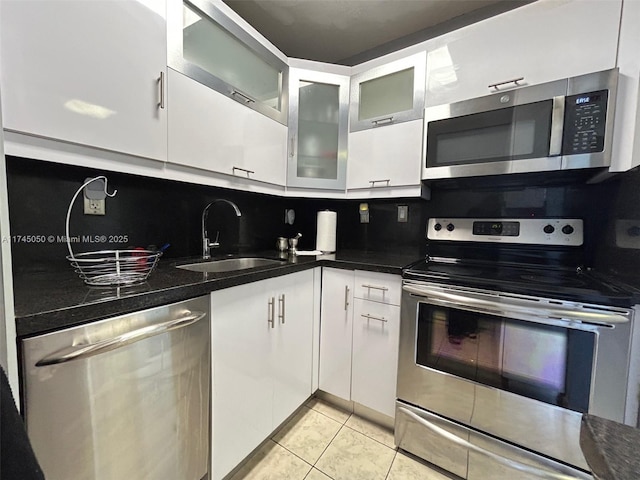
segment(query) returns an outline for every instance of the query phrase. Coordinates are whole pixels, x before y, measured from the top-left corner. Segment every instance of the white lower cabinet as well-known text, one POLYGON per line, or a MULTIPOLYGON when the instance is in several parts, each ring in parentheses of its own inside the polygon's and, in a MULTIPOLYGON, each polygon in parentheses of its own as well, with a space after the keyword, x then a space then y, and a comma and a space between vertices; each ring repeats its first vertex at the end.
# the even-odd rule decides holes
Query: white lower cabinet
POLYGON ((308 270, 292 274, 217 291, 211 294, 212 322, 212 479, 219 480, 230 472, 278 426, 311 395, 312 367, 313 271, 308 270))
POLYGON ((350 399, 351 391, 351 362, 353 311, 353 291, 354 271, 328 268, 323 268, 322 281, 320 348, 319 389, 344 399, 350 399))
POLYGON ((391 417, 395 415, 396 388, 398 355, 400 312, 400 307, 396 305, 390 305, 354 298, 353 322, 352 371, 351 400, 391 417))
POLYGON ((319 389, 346 400, 351 400, 390 417, 395 415, 396 382, 399 335, 401 278, 391 274, 323 268, 321 317, 319 389))

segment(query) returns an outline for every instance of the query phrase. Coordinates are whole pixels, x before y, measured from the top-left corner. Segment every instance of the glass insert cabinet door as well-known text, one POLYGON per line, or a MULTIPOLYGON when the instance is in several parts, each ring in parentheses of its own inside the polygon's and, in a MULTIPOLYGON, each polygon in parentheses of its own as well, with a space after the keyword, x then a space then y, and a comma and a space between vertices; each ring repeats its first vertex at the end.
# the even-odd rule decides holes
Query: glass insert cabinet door
POLYGON ((169 2, 168 22, 169 26, 169 67, 283 124, 287 125, 287 102, 286 87, 288 80, 288 68, 285 62, 270 51, 230 20, 213 5, 204 0, 191 0, 182 2, 169 2))
POLYGON ((292 68, 290 72, 289 105, 289 142, 287 186, 294 187, 345 190, 346 182, 347 141, 349 77, 328 73, 292 68))
POLYGON ((371 69, 353 76, 351 80, 350 131, 353 132, 422 118, 425 99, 426 61, 426 53, 423 52, 371 69))

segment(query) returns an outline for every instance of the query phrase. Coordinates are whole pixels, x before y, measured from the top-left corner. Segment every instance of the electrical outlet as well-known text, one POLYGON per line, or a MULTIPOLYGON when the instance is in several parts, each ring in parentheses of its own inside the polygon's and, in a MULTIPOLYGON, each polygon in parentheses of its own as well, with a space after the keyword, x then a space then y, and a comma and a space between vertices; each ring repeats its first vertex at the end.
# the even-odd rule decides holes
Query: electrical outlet
POLYGON ((84 200, 84 214, 89 215, 105 215, 105 199, 88 199, 85 195, 84 200))

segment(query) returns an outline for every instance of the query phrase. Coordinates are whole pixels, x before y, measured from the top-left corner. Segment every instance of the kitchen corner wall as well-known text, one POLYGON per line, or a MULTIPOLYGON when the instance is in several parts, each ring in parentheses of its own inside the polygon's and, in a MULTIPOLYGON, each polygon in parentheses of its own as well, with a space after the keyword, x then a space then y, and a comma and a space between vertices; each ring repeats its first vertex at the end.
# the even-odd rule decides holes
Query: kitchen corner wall
POLYGON ((67 209, 72 196, 86 178, 106 174, 110 191, 118 189, 117 196, 106 199, 106 216, 84 215, 81 195, 75 201, 70 222, 70 236, 81 236, 81 242, 71 244, 75 253, 104 249, 122 249, 171 243, 163 258, 193 257, 201 254, 201 216, 204 206, 215 198, 224 198, 236 202, 243 215, 238 219, 228 205, 217 204, 210 208, 207 224, 210 238, 219 230, 221 247, 217 253, 253 252, 275 250, 276 238, 280 236, 291 237, 299 232, 303 234, 298 246, 301 251, 315 249, 317 211, 329 209, 338 213, 337 248, 380 251, 401 249, 418 252, 423 246, 423 234, 426 223, 425 200, 418 199, 370 200, 370 224, 359 224, 358 201, 286 198, 117 173, 15 157, 7 157, 7 167, 13 266, 16 272, 66 267, 67 246, 63 239, 67 209), (409 222, 396 223, 397 208, 400 204, 409 206, 409 222), (106 236, 118 241, 103 243, 90 243, 82 240, 83 236, 106 236), (296 213, 294 225, 284 224, 284 211, 292 207, 296 213))

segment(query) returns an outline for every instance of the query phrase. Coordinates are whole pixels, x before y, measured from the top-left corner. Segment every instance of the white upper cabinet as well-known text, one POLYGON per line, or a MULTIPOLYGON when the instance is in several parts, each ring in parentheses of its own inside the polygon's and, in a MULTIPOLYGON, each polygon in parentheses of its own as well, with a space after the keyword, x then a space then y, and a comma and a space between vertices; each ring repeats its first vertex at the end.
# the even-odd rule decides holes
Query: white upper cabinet
POLYGON ((615 68, 621 8, 621 0, 566 1, 541 0, 428 41, 426 105, 430 106, 451 103, 525 85, 531 85, 608 69, 615 68))
POLYGON ((347 187, 349 194, 359 193, 363 197, 385 196, 391 192, 391 196, 415 196, 420 195, 420 184, 423 132, 423 120, 415 120, 382 128, 359 131, 349 134, 349 159, 348 164, 347 187))
POLYGON ((612 154, 610 171, 625 171, 640 165, 640 29, 638 25, 640 18, 640 1, 624 1, 623 5, 618 56, 618 63, 619 73, 612 154))
POLYGON ((289 154, 288 152, 287 186, 323 189, 344 190, 346 182, 347 156, 349 81, 349 76, 303 69, 292 68, 290 72, 289 154))
POLYGON ((1 82, 4 129, 158 160, 166 160, 167 150, 163 83, 166 69, 166 0, 113 0, 107 1, 61 0, 35 1, 3 0, 0 4, 1 82))
POLYGON ((351 78, 349 153, 347 172, 347 191, 351 198, 420 196, 420 175, 422 151, 426 52, 425 51, 362 71, 351 78))
POLYGON ((285 164, 287 141, 287 127, 253 110, 246 108, 235 101, 169 68, 168 75, 168 86, 169 121, 168 138, 169 152, 168 161, 172 163, 224 174, 243 182, 247 179, 283 186, 285 182, 285 164))
POLYGON ((270 118, 286 125, 287 121, 287 101, 286 92, 288 68, 285 62, 269 50, 253 36, 243 29, 220 10, 217 6, 206 0, 169 0, 168 18, 169 66, 180 72, 250 108, 260 112, 270 118))
POLYGON ((378 66, 357 74, 351 78, 350 112, 350 131, 352 132, 389 125, 416 119, 423 117, 425 86, 425 51, 410 56, 378 66))

